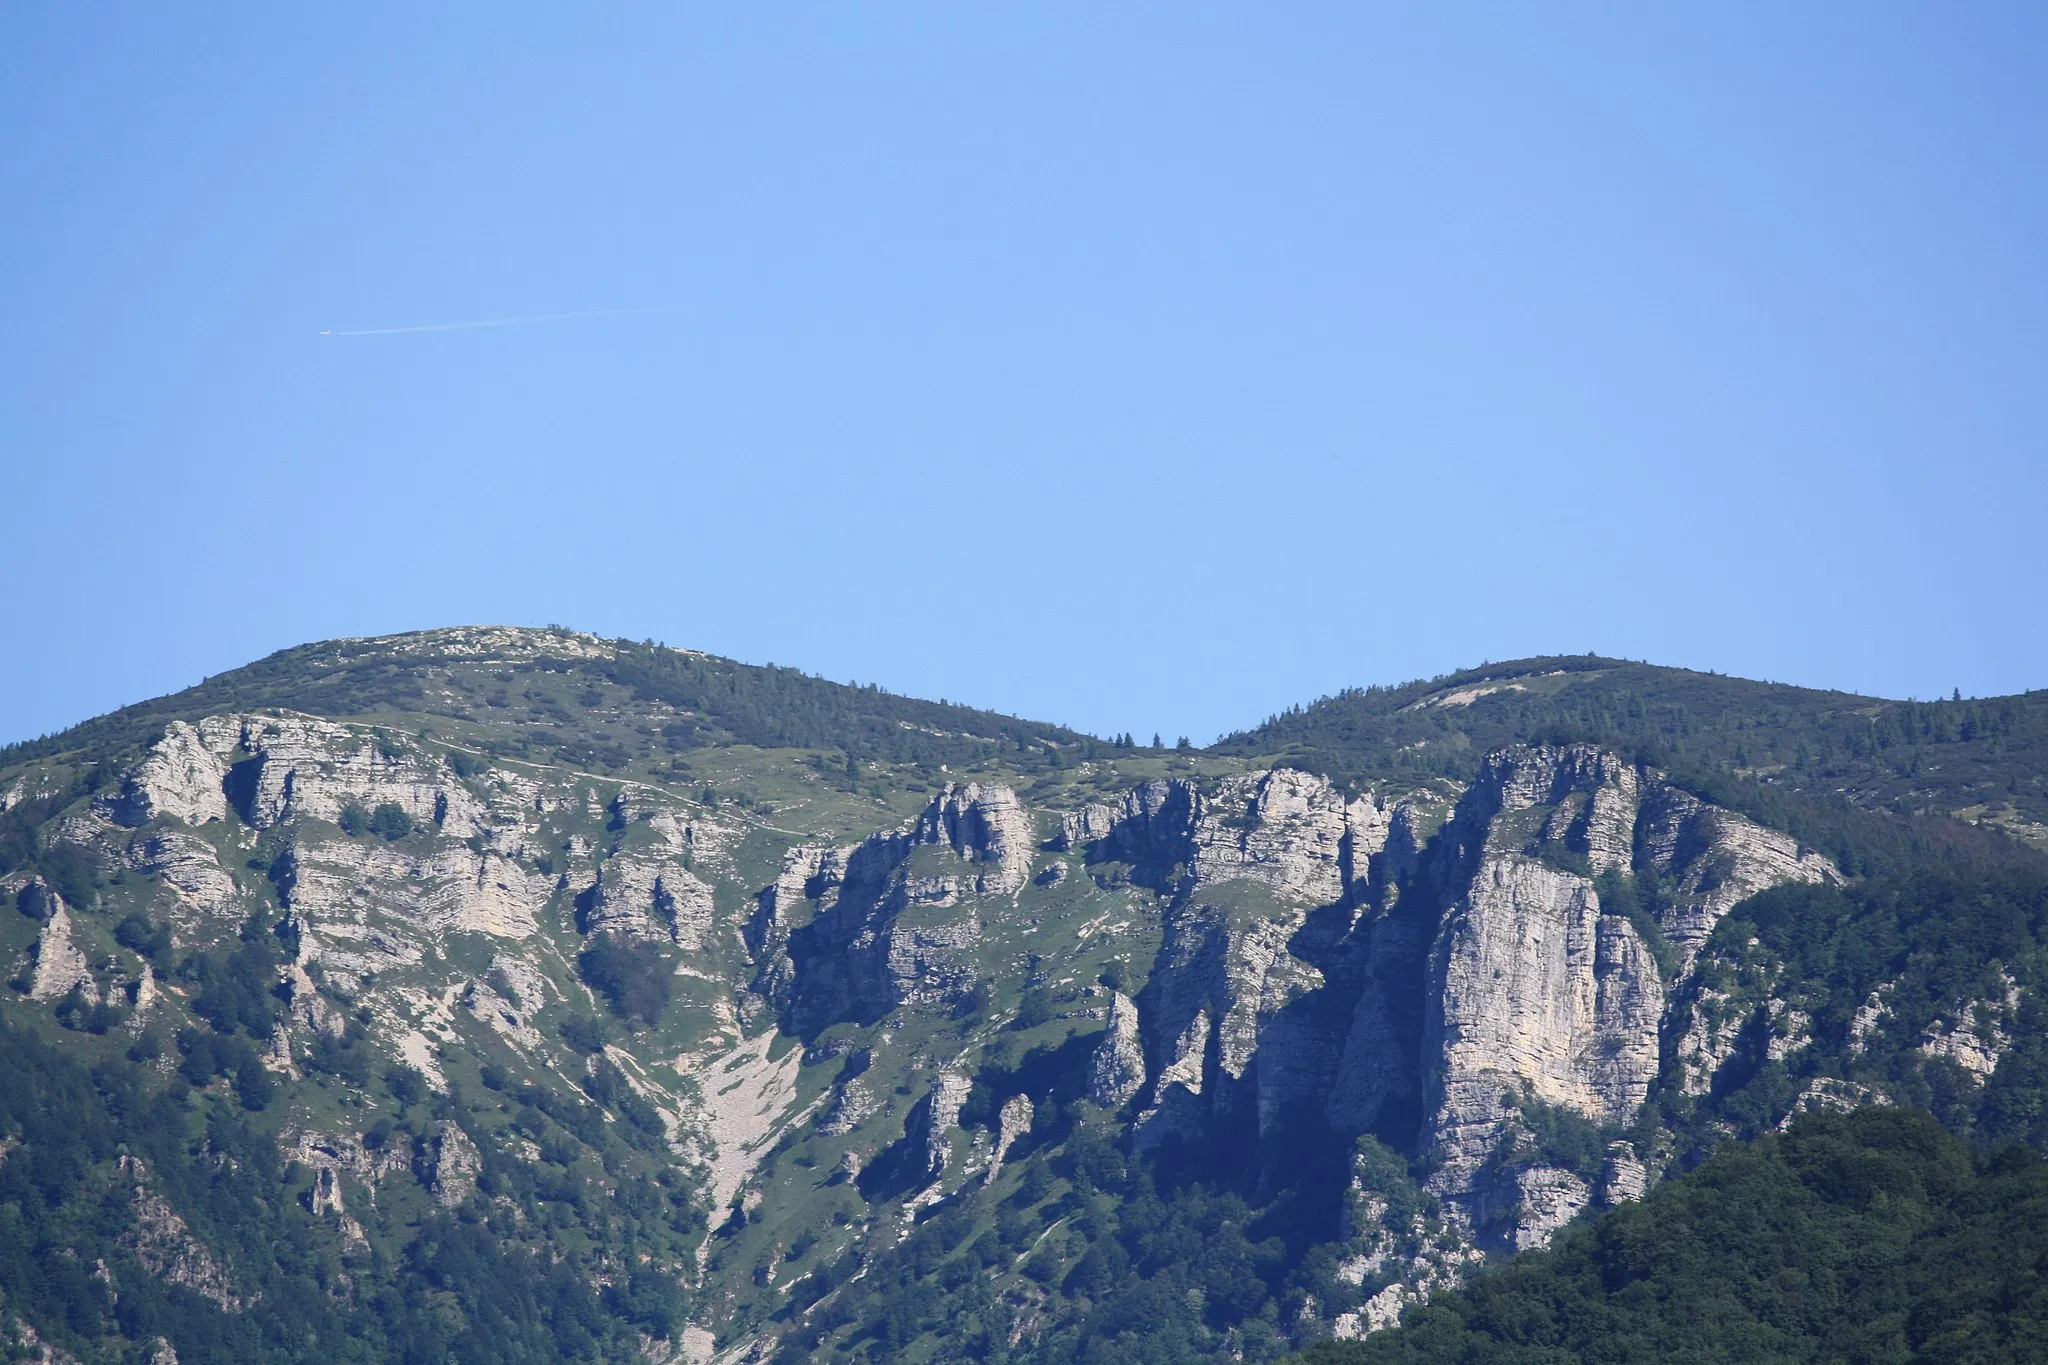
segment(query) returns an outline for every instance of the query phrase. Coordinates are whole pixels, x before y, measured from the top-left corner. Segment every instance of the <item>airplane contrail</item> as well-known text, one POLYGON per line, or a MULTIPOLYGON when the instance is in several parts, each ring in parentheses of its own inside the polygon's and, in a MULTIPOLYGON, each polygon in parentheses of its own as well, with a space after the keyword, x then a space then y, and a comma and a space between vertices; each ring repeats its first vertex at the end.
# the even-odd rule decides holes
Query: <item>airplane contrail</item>
POLYGON ((504 327, 532 323, 649 313, 657 310, 646 308, 620 308, 559 313, 385 328, 341 330, 322 330, 318 335, 337 337, 356 337, 456 331, 504 327))

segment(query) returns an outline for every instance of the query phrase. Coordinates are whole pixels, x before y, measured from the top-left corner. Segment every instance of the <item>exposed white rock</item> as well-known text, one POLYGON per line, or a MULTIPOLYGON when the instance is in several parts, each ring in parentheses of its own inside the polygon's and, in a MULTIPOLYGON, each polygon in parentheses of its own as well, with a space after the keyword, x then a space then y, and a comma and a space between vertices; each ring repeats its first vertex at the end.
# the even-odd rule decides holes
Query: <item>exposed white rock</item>
POLYGON ((702 948, 712 922, 712 889, 686 869, 680 859, 669 855, 627 852, 606 859, 588 896, 589 907, 581 919, 586 933, 610 933, 672 941, 693 952, 702 948))
POLYGON ((1608 1147, 1601 1182, 1601 1198, 1605 1203, 1612 1204, 1639 1199, 1646 1193, 1650 1183, 1650 1172, 1631 1145, 1625 1142, 1615 1142, 1608 1147))
POLYGON ((1657 1027, 1664 995, 1654 962, 1626 921, 1602 915, 1588 881, 1513 853, 1486 856, 1440 936, 1426 1037, 1441 1188, 1454 1192, 1487 1157, 1504 1114, 1501 1093, 1526 1083, 1536 1097, 1606 1123, 1625 1122, 1646 1096, 1657 1069, 1657 1027))
POLYGON ((1980 1083, 1989 1079, 2014 1041, 2009 1027, 2015 1020, 2019 1002, 2019 988, 2010 976, 2000 971, 2002 989, 1998 998, 1982 1001, 1964 1001, 1935 1022, 1917 1047, 1921 1055, 1951 1061, 1980 1083))
POLYGON ((154 745, 141 764, 127 776, 113 808, 116 818, 127 825, 140 825, 154 817, 169 816, 193 825, 227 818, 230 812, 224 788, 228 767, 221 754, 209 746, 198 728, 186 721, 170 721, 162 738, 154 745))
POLYGON ((917 838, 920 843, 944 843, 962 857, 983 864, 975 879, 975 890, 983 894, 1013 893, 1029 881, 1035 840, 1031 817, 1010 788, 997 784, 971 783, 963 785, 948 784, 937 794, 919 819, 917 838))
POLYGON ((1498 1210, 1488 1221, 1506 1227, 1508 1244, 1517 1252, 1543 1246, 1557 1230, 1569 1222, 1592 1201, 1592 1189, 1574 1173, 1544 1164, 1520 1168, 1509 1174, 1501 1189, 1490 1193, 1509 1202, 1510 1207, 1498 1210))
POLYGON ((990 1162, 983 1180, 984 1185, 993 1184, 1001 1172, 1008 1152, 1031 1128, 1034 1116, 1033 1103, 1026 1094, 1016 1094, 1007 1099, 999 1113, 997 1131, 991 1151, 990 1162))
POLYGON ((838 1136, 852 1131, 882 1107, 869 1084, 858 1077, 847 1079, 838 1087, 831 1105, 819 1124, 819 1133, 829 1136, 838 1136))
POLYGON ((1119 992, 1111 991, 1107 1027, 1091 1057, 1088 1092, 1091 1101, 1108 1108, 1118 1108, 1144 1088, 1146 1076, 1138 1013, 1135 1003, 1119 992))
POLYGON ((455 1207, 465 1202, 474 1191, 477 1176, 481 1169, 481 1158, 475 1144, 461 1127, 452 1121, 442 1121, 436 1129, 426 1170, 429 1185, 437 1202, 446 1207, 455 1207))
POLYGON ((1860 1051, 1866 1048, 1882 1023, 1889 1010, 1888 1004, 1884 998, 1884 988, 1872 991, 1853 1016, 1849 1029, 1849 1041, 1854 1050, 1860 1051))
POLYGON ((97 1001, 98 993, 87 959, 74 941, 71 915, 61 897, 52 890, 48 892, 48 902, 52 909, 38 936, 35 965, 28 994, 33 1001, 50 1001, 63 998, 76 986, 91 1000, 97 1001))
POLYGON ((1114 828, 1118 817, 1117 809, 1101 803, 1092 803, 1077 810, 1064 813, 1061 818, 1061 830, 1054 843, 1055 851, 1068 852, 1110 835, 1114 828))
POLYGON ((1280 769, 1226 780, 1215 798, 1194 800, 1193 871, 1197 880, 1211 883, 1241 877, 1260 882, 1288 896, 1319 904, 1341 900, 1353 875, 1363 875, 1367 859, 1386 843, 1388 817, 1370 797, 1348 801, 1322 777, 1289 769, 1280 769))
POLYGON ((1708 1091, 1721 1068, 1734 1056, 1742 1029, 1752 1013, 1751 1008, 1735 1000, 1725 991, 1703 987, 1692 1001, 1683 1032, 1679 1035, 1676 1052, 1681 1071, 1680 1082, 1684 1094, 1702 1094, 1708 1091))
POLYGON ((241 1312, 253 1299, 239 1292, 227 1270, 209 1248, 193 1235, 188 1225, 163 1196, 148 1186, 146 1165, 135 1158, 123 1156, 118 1165, 132 1183, 131 1208, 133 1223, 121 1240, 143 1266, 164 1281, 193 1290, 227 1312, 241 1312))
POLYGON ((1766 1016, 1769 1032, 1766 1048, 1767 1059, 1775 1061, 1784 1060, 1811 1042, 1811 1015, 1792 1007, 1785 1000, 1774 998, 1766 1005, 1766 1016))
POLYGON ((1659 916, 1664 934, 1678 952, 1681 969, 1688 969, 1719 919, 1737 903, 1771 886, 1789 883, 1840 882, 1841 874, 1824 856, 1801 848, 1795 838, 1764 828, 1737 814, 1710 805, 1678 789, 1660 784, 1646 794, 1638 837, 1642 856, 1674 879, 1673 904, 1659 916))
POLYGON ((1863 1084, 1830 1077, 1817 1077, 1810 1081, 1802 1090, 1779 1125, 1780 1129, 1788 1128, 1799 1115, 1814 1112, 1845 1112, 1871 1104, 1885 1104, 1890 1102, 1882 1092, 1863 1084))
POLYGON ((959 1113, 971 1089, 971 1078, 955 1072, 943 1071, 936 1075, 917 1123, 917 1133, 921 1159, 920 1165, 927 1182, 939 1180, 950 1163, 952 1136, 957 1129, 959 1113))
POLYGON ((213 845, 189 832, 168 828, 148 832, 129 849, 129 865, 141 873, 158 877, 171 896, 167 910, 174 927, 190 933, 203 933, 212 922, 235 919, 238 890, 234 877, 223 867, 213 845))
POLYGON ((350 806, 369 811, 387 803, 401 807, 417 826, 435 826, 465 838, 485 827, 485 809, 439 758, 394 739, 380 739, 356 727, 287 712, 281 715, 216 718, 202 723, 199 731, 208 748, 227 761, 250 763, 243 814, 255 828, 267 828, 293 818, 316 818, 334 823, 350 806), (228 721, 239 724, 234 747, 225 751, 228 721))

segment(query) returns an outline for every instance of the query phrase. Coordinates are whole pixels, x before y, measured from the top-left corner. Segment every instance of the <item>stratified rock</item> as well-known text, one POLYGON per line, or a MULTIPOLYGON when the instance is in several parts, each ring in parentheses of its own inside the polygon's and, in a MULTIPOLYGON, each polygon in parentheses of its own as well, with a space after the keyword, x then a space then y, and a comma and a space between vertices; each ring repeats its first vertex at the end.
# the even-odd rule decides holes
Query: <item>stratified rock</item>
POLYGON ((1051 844, 1054 851, 1069 852, 1110 835, 1117 821, 1118 814, 1115 808, 1101 803, 1093 803, 1076 810, 1062 814, 1060 831, 1051 844))
POLYGON ((307 716, 242 716, 238 747, 229 757, 239 756, 229 787, 237 790, 244 818, 259 830, 296 818, 314 818, 335 823, 350 806, 368 811, 390 803, 403 810, 416 827, 433 826, 465 837, 485 827, 483 807, 439 757, 394 741, 379 741, 352 727, 307 716))
POLYGON ((1099 1105, 1112 1109, 1120 1107, 1143 1089, 1146 1079, 1144 1056, 1140 1036, 1138 1011, 1134 1002, 1120 993, 1111 991, 1107 1028, 1091 1057, 1088 1087, 1089 1098, 1099 1105))
POLYGON ((1015 892, 1029 881, 1034 839, 1032 820, 1012 789, 998 784, 970 783, 942 787, 920 818, 916 836, 919 843, 944 843, 964 858, 983 864, 975 879, 975 890, 983 895, 1015 892))
POLYGON ((1288 897, 1319 904, 1335 902, 1345 895, 1355 860, 1362 873, 1366 859, 1386 842, 1386 817, 1370 798, 1348 801, 1322 777, 1288 768, 1226 780, 1214 798, 1193 798, 1192 869, 1198 882, 1214 883, 1239 877, 1261 883, 1288 897))
POLYGON ((199 729, 186 721, 174 720, 140 765, 125 778, 119 797, 112 803, 112 813, 120 823, 136 827, 157 816, 170 816, 193 825, 228 817, 230 811, 224 788, 228 768, 220 754, 209 747, 199 729))
POLYGON ((1708 804, 1669 784, 1653 783, 1643 793, 1643 808, 1638 820, 1636 866, 1654 868, 1672 883, 1671 904, 1659 917, 1664 934, 1678 953, 1680 971, 1688 970, 1716 923, 1735 905, 1761 891, 1780 884, 1839 882, 1842 874, 1822 855, 1802 849, 1794 838, 1765 828, 1735 813, 1708 804))
POLYGON ((1639 1199, 1647 1192, 1650 1181, 1650 1173, 1631 1145, 1625 1142, 1617 1142, 1610 1145, 1607 1152, 1601 1180, 1601 1198, 1609 1205, 1639 1199))
POLYGON ((691 951, 702 948, 712 917, 712 890, 683 866, 680 858, 663 853, 624 852, 606 859, 579 915, 579 925, 586 934, 611 933, 670 941, 691 951))
POLYGON ((132 869, 159 878, 169 897, 159 896, 159 902, 175 925, 189 933, 203 932, 209 922, 236 918, 238 890, 234 877, 223 867, 213 845, 193 834, 167 827, 141 835, 127 853, 132 869))

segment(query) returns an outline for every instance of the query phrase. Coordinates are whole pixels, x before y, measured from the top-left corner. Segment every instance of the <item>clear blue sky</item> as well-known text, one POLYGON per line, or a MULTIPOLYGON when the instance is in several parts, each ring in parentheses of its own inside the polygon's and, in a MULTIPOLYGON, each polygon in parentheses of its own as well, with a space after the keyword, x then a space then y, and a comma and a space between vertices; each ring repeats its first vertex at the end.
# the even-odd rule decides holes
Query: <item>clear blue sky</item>
POLYGON ((0 19, 0 540, 9 566, 0 740, 40 733, 306 640, 469 622, 568 623, 1109 730, 1209 737, 1320 693, 1532 653, 1587 650, 1886 695, 1987 694, 2047 685, 2048 7, 1862 3, 1789 5, 7 5, 0 19), (494 328, 343 337, 338 332, 608 309, 650 311, 494 328))

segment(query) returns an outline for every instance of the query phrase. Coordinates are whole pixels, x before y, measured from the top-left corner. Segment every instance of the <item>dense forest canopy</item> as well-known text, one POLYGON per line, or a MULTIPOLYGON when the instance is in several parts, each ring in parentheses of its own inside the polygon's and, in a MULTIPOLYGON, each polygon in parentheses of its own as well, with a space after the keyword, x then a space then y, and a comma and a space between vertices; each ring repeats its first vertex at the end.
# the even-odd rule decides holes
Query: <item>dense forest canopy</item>
POLYGON ((2048 1166, 2034 1150, 2012 1145, 1977 1159, 1927 1114, 1868 1108, 1850 1115, 1811 1115, 1753 1143, 1728 1144, 1700 1169, 1561 1237, 1549 1250, 1527 1254, 1408 1316, 1401 1329, 1312 1348, 1301 1365, 1602 1365, 1655 1360, 1683 1365, 1803 1365, 1837 1361, 2026 1362, 2048 1358, 2048 1166))

